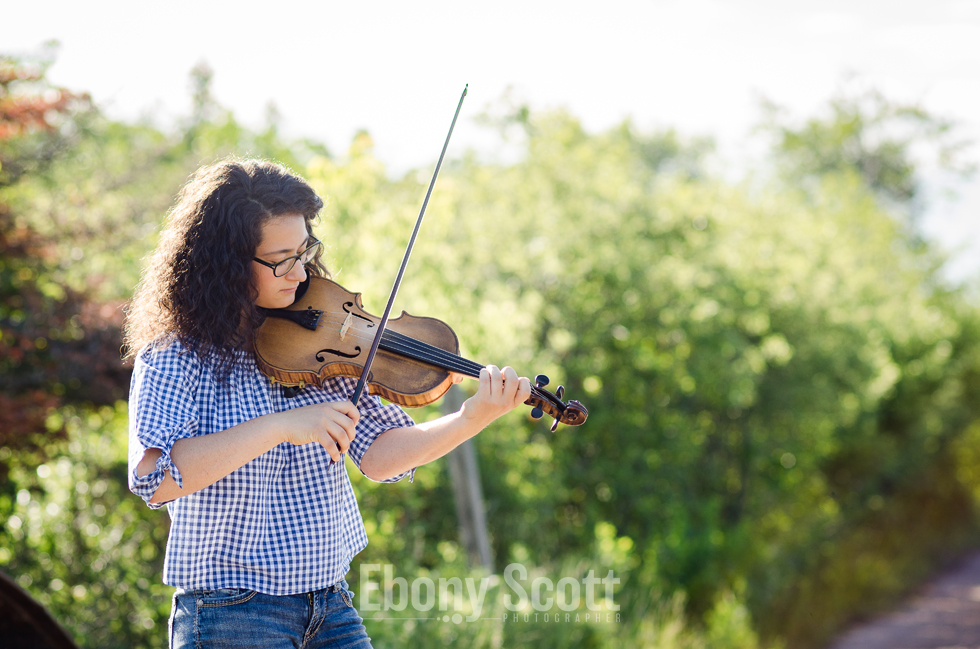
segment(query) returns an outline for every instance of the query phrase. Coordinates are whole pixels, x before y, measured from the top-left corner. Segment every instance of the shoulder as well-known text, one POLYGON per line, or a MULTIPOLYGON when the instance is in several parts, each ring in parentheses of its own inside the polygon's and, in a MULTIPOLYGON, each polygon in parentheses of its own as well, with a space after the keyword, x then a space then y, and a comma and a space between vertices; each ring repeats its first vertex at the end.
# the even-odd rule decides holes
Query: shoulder
POLYGON ((151 372, 171 378, 195 378, 199 376, 204 364, 198 354, 190 349, 175 336, 163 336, 153 341, 140 350, 136 357, 135 366, 136 372, 151 372))

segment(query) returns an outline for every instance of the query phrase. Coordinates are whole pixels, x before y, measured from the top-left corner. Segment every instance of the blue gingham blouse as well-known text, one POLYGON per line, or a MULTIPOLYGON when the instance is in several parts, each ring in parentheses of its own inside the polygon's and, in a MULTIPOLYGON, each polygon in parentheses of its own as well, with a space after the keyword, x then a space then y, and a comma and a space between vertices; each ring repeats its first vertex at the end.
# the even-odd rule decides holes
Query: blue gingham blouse
MULTIPOLYGON (((185 589, 244 588, 275 595, 295 594, 325 588, 343 579, 354 555, 367 545, 367 537, 343 461, 335 464, 320 444, 293 445, 284 442, 206 488, 167 503, 172 521, 164 565, 164 583, 185 589)), ((251 354, 245 353, 225 383, 219 383, 207 363, 175 341, 163 349, 147 347, 137 357, 131 385, 129 409, 129 488, 154 508, 162 506, 148 502, 169 470, 178 485, 183 485, 179 470, 171 461, 170 452, 175 440, 221 431, 262 415, 317 403, 347 399, 356 381, 344 378, 329 379, 323 389, 309 385, 290 400, 259 371, 251 354), (157 448, 163 452, 152 472, 140 478, 135 469, 148 448, 157 448)), ((358 404, 361 416, 347 454, 358 468, 365 452, 378 436, 388 429, 415 425, 411 418, 395 405, 385 405, 365 391, 358 404)), ((401 480, 408 472, 385 481, 401 480)))

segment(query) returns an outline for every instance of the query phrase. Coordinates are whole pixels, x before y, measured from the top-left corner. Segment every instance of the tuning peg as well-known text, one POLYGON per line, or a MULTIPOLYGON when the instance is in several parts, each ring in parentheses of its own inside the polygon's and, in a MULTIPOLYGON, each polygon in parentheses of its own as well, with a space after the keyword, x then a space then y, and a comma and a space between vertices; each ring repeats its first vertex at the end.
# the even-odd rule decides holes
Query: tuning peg
POLYGON ((530 415, 534 420, 540 419, 544 414, 541 408, 536 407, 531 410, 530 415))
POLYGON ((555 393, 558 399, 562 399, 564 392, 564 386, 560 384, 555 393))
POLYGON ((559 419, 557 418, 556 417, 550 429, 550 430, 553 434, 555 432, 557 428, 559 423, 559 419))
POLYGON ((543 388, 549 384, 550 380, 548 376, 543 374, 539 374, 535 376, 535 383, 537 388, 543 388))

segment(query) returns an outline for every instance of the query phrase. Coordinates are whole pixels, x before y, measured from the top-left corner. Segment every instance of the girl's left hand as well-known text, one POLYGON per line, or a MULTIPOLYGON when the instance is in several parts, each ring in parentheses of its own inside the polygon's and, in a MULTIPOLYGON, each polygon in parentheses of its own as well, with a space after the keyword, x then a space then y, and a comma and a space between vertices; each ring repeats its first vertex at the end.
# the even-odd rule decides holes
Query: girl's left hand
POLYGON ((501 370, 492 364, 480 370, 479 387, 476 394, 465 401, 460 411, 462 417, 479 423, 481 427, 486 425, 520 405, 529 398, 531 391, 531 383, 527 377, 519 377, 514 369, 508 366, 501 370))

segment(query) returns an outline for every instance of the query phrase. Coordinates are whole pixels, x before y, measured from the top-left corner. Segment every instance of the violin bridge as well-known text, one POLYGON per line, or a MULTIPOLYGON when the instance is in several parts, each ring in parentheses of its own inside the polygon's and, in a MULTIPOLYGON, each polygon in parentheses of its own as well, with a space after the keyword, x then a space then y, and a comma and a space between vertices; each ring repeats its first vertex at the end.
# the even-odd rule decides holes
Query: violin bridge
POLYGON ((349 312, 341 328, 340 333, 340 337, 343 342, 347 333, 353 323, 353 314, 349 312))

